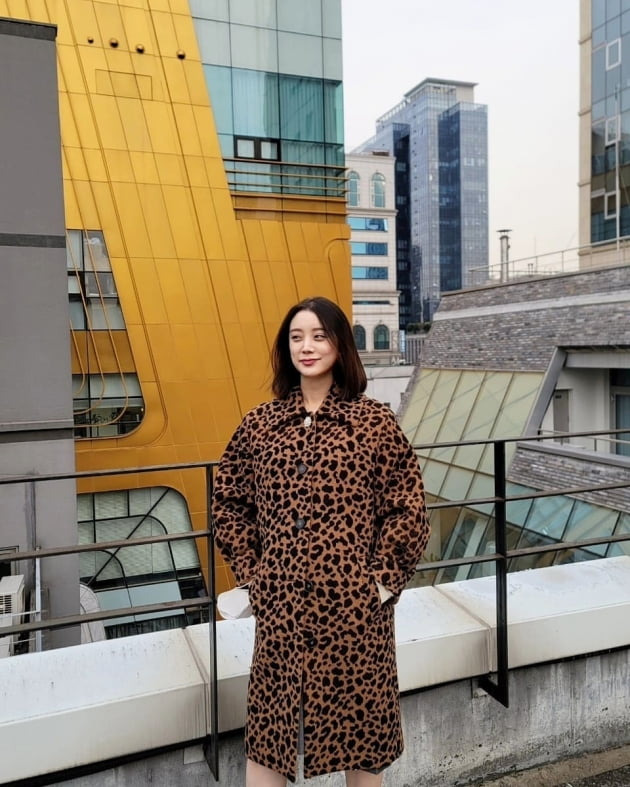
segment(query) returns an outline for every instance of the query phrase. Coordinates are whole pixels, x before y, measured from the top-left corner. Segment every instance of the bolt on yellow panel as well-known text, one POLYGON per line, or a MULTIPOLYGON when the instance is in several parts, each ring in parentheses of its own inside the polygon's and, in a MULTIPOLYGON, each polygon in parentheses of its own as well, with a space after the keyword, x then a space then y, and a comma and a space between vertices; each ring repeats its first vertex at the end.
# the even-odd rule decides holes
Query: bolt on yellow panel
POLYGON ((150 22, 150 14, 144 9, 142 0, 138 0, 137 7, 128 7, 130 3, 120 9, 121 15, 128 40, 130 50, 138 55, 137 61, 145 57, 155 55, 157 52, 156 40, 150 22), (142 51, 138 52, 136 47, 141 47, 142 51))
POLYGON ((125 29, 119 7, 117 3, 112 3, 94 2, 93 6, 100 35, 103 46, 111 46, 113 42, 117 42, 116 46, 111 48, 119 48, 122 50, 128 50, 129 46, 125 29))

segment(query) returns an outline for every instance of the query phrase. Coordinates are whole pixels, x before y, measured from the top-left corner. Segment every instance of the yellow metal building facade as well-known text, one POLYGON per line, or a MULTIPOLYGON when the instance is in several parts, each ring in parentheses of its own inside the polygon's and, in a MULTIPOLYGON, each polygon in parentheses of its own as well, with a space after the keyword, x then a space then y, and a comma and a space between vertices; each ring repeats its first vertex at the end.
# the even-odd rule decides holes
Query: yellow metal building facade
MULTIPOLYGON (((77 468, 82 471, 216 460, 243 413, 269 396, 269 347, 284 311, 298 299, 315 293, 332 297, 350 313, 351 281, 342 166, 321 166, 318 179, 301 168, 292 183, 310 183, 314 188, 284 188, 292 162, 265 164, 261 170, 274 175, 261 179, 221 149, 198 40, 198 29, 188 0, 0 0, 0 16, 57 25, 58 72, 71 314, 83 314, 83 322, 72 320, 71 345, 77 428, 77 468), (121 429, 115 425, 131 411, 138 422, 121 429)), ((102 477, 79 490, 91 494, 148 487, 174 490, 184 499, 192 528, 206 526, 206 504, 203 472, 102 477)), ((207 2, 207 6, 256 14, 256 2, 207 2)), ((340 15, 339 2, 321 1, 319 13, 340 15)), ((219 565, 219 587, 229 583, 228 570, 219 565)), ((207 556, 201 556, 201 568, 207 569, 207 556)))

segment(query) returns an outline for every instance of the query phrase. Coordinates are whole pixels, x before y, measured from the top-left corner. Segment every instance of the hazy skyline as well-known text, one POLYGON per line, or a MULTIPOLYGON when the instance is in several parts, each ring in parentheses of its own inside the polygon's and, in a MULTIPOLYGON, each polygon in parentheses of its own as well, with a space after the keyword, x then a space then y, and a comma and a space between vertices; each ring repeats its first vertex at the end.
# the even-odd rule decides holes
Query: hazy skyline
POLYGON ((578 188, 579 4, 572 0, 529 0, 528 4, 503 0, 444 0, 440 3, 423 0, 342 0, 344 61, 345 137, 348 151, 374 134, 376 118, 398 103, 410 89, 427 77, 476 82, 475 101, 488 105, 489 201, 489 244, 491 265, 499 261, 498 229, 511 228, 511 260, 578 246, 578 188))

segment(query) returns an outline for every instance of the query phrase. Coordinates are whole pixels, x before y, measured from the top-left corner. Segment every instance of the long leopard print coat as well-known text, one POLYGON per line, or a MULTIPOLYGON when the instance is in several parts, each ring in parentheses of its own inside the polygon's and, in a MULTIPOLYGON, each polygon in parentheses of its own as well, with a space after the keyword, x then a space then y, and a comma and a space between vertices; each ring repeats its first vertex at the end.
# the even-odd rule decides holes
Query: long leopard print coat
POLYGON ((420 559, 429 535, 419 462, 388 407, 362 395, 351 401, 341 401, 334 386, 315 416, 308 417, 298 388, 286 399, 264 403, 246 415, 223 454, 216 482, 213 507, 216 544, 231 567, 238 584, 249 583, 250 602, 257 621, 248 695, 246 753, 250 759, 295 780, 301 703, 303 707, 304 777, 342 770, 385 768, 401 754, 403 746, 395 655, 393 606, 420 559), (395 595, 382 606, 376 580, 395 595))

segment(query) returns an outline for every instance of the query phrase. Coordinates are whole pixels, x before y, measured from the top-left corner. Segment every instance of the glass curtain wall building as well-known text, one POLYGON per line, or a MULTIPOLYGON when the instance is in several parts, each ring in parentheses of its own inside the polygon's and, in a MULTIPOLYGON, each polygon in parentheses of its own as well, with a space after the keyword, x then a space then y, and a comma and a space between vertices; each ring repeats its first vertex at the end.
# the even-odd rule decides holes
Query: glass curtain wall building
POLYGON ((401 241, 409 240, 410 247, 401 249, 398 270, 401 294, 401 329, 411 322, 430 320, 438 304, 441 292, 466 286, 471 269, 482 269, 488 265, 487 150, 487 107, 474 103, 474 83, 427 79, 405 94, 403 101, 377 120, 376 135, 356 149, 362 153, 382 149, 395 156, 401 165, 397 172, 397 206, 401 212, 401 241))
POLYGON ((590 47, 591 73, 590 119, 591 145, 590 168, 590 243, 597 243, 615 240, 630 234, 630 3, 626 0, 592 0, 590 17, 591 31, 590 47))
POLYGON ((343 196, 346 190, 343 175, 343 116, 341 70, 342 65, 340 18, 329 0, 307 3, 290 0, 256 0, 256 4, 191 0, 191 6, 204 72, 211 98, 216 126, 230 185, 237 190, 325 196, 343 196))

